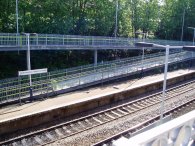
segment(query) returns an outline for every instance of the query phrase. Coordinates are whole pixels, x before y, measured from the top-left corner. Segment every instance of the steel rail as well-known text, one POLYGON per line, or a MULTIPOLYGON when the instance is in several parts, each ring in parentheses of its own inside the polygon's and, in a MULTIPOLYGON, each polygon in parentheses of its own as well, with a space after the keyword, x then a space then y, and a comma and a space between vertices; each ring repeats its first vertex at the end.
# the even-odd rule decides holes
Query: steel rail
MULTIPOLYGON (((104 144, 108 144, 112 143, 112 141, 116 140, 122 137, 123 135, 125 138, 125 135, 133 134, 138 131, 143 129, 148 126, 152 124, 160 119, 160 113, 159 115, 155 117, 144 122, 130 128, 117 134, 110 137, 99 142, 92 145, 93 146, 103 146, 104 144)), ((164 116, 165 117, 172 114, 189 105, 190 104, 194 103, 195 101, 195 99, 191 99, 193 100, 187 101, 187 102, 172 109, 168 111, 167 111, 163 114, 164 116)))
MULTIPOLYGON (((58 140, 66 138, 79 133, 96 127, 115 120, 128 115, 132 114, 136 112, 153 106, 160 103, 160 101, 159 97, 160 97, 162 92, 158 92, 158 93, 150 95, 140 99, 138 99, 134 101, 120 105, 116 107, 112 108, 102 111, 96 113, 80 118, 73 120, 72 121, 63 123, 47 128, 37 131, 21 136, 11 139, 3 141, 0 142, 0 145, 9 144, 13 142, 19 141, 25 139, 32 137, 34 137, 37 135, 43 134, 53 130, 55 131, 57 129, 65 126, 77 124, 79 122, 84 121, 87 119, 89 120, 94 118, 95 117, 97 123, 93 125, 88 127, 84 127, 84 129, 78 130, 67 135, 62 136, 52 140, 39 144, 40 145, 46 145, 50 143, 52 143, 58 140), (127 113, 125 114, 122 114, 119 116, 114 117, 114 118, 107 121, 99 122, 96 117, 97 117, 100 115, 107 115, 104 113, 110 114, 113 110, 116 114, 118 110, 122 110, 124 106, 125 107, 129 107, 127 106, 134 107, 135 105, 138 105, 135 107, 140 107, 135 110, 132 110, 128 112, 128 109, 122 111, 127 113), (150 102, 148 101, 151 100, 150 102), (144 102, 145 101, 146 101, 148 102, 144 102)), ((167 95, 166 100, 168 100, 179 95, 181 95, 187 93, 192 90, 193 87, 195 83, 195 81, 190 81, 192 82, 185 83, 185 84, 174 87, 167 90, 167 95)), ((110 115, 111 117, 114 115, 110 115)))

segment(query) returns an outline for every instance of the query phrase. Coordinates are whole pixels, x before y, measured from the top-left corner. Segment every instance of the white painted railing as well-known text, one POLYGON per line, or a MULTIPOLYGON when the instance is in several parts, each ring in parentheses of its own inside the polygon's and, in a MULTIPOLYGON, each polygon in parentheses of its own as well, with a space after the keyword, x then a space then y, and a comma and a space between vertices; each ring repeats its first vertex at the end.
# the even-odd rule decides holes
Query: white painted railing
POLYGON ((195 144, 195 110, 193 111, 188 113, 182 116, 164 124, 156 127, 152 129, 135 136, 129 139, 124 138, 124 137, 118 140, 113 143, 113 146, 194 146, 195 144))
MULTIPOLYGON (((34 46, 69 46, 67 47, 76 46, 86 46, 88 47, 93 46, 109 47, 107 46, 122 47, 134 47, 134 43, 137 42, 142 41, 142 39, 128 38, 119 37, 117 38, 113 37, 95 36, 89 36, 69 35, 49 34, 33 34, 31 35, 30 36, 30 43, 31 47, 34 46)), ((27 37, 26 35, 11 33, 0 33, 0 46, 6 47, 11 46, 16 46, 18 47, 27 46, 27 37)), ((172 45, 190 45, 193 43, 189 42, 185 42, 169 40, 159 40, 151 39, 147 39, 144 41, 149 42, 165 45, 167 44, 172 45)))

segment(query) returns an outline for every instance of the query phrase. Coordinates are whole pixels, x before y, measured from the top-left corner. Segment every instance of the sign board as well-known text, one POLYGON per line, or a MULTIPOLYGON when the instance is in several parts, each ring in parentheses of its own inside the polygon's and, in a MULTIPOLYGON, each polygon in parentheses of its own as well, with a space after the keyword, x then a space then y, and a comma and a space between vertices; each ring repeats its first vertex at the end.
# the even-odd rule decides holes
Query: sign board
POLYGON ((30 75, 37 74, 47 73, 47 68, 42 69, 30 70, 23 71, 19 71, 18 73, 18 76, 30 75))

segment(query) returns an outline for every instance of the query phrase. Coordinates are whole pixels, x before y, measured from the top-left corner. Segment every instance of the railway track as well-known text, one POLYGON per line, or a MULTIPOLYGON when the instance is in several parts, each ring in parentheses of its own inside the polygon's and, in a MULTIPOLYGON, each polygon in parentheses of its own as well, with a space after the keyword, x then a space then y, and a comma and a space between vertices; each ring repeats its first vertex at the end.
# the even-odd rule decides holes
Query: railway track
MULTIPOLYGON (((6 139, 1 139, 0 144, 1 145, 12 145, 16 146, 27 145, 46 145, 52 143, 61 139, 64 139, 88 130, 113 121, 118 119, 148 108, 160 103, 160 99, 162 95, 161 91, 158 93, 154 94, 141 99, 112 108, 99 112, 80 118, 64 123, 62 123, 58 125, 37 131, 24 135, 9 139, 5 138, 6 139)), ((195 81, 193 81, 167 90, 167 95, 165 99, 165 101, 167 101, 172 98, 175 97, 183 95, 188 95, 194 93, 195 85, 195 81)))
MULTIPOLYGON (((142 123, 140 123, 140 124, 126 130, 110 137, 99 142, 92 145, 93 146, 112 146, 113 142, 117 140, 122 137, 131 138, 131 134, 132 135, 136 132, 143 129, 148 126, 157 121, 159 121, 160 117, 160 116, 161 115, 157 116, 142 123)), ((189 101, 172 109, 173 110, 170 110, 164 113, 163 116, 165 117, 174 113, 179 112, 181 111, 179 110, 186 108, 186 107, 191 105, 191 104, 195 103, 195 99, 193 99, 189 101)))

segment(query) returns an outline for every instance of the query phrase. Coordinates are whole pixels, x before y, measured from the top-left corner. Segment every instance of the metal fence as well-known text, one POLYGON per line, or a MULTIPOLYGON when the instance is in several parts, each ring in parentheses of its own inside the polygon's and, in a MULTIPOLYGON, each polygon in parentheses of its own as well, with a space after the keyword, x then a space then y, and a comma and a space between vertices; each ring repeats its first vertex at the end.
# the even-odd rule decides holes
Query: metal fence
MULTIPOLYGON (((104 47, 108 46, 119 47, 134 47, 134 43, 136 42, 143 41, 142 39, 128 38, 124 38, 120 37, 116 38, 112 37, 94 36, 85 36, 71 35, 67 35, 47 34, 33 34, 35 35, 30 35, 30 46, 70 46, 68 47, 75 46, 79 47, 84 46, 91 46, 95 47, 100 46, 104 47)), ((27 41, 28 43, 27 36, 25 35, 19 35, 12 33, 0 33, 0 46, 5 46, 3 47, 10 46, 19 46, 17 47, 27 46, 27 41)), ((179 41, 163 40, 147 39, 144 41, 165 45, 169 44, 170 45, 189 45, 193 43, 189 42, 183 42, 179 41)))
MULTIPOLYGON (((113 64, 119 65, 133 63, 136 61, 139 61, 143 58, 140 56, 135 56, 137 57, 132 57, 128 58, 120 59, 112 61, 102 62, 104 63, 98 63, 97 65, 91 64, 77 67, 73 67, 71 68, 54 71, 52 71, 48 73, 49 77, 49 79, 58 78, 62 77, 79 73, 86 72, 91 72, 89 71, 99 68, 97 69, 106 68, 113 66, 113 64)), ((0 80, 0 88, 12 86, 17 85, 19 80, 18 77, 14 77, 16 78, 11 78, 0 80)), ((161 53, 157 53, 145 55, 144 59, 147 59, 162 56, 164 55, 164 52, 159 52, 161 53)), ((32 80, 33 82, 38 81, 42 78, 44 77, 44 73, 43 75, 34 75, 32 76, 32 80)), ((29 83, 28 75, 23 77, 22 76, 20 80, 21 84, 28 83, 29 83)), ((169 53, 172 54, 179 53, 179 51, 173 51, 169 53)))
MULTIPOLYGON (((96 65, 92 64, 78 67, 55 71, 50 72, 46 74, 32 75, 32 86, 34 95, 37 95, 45 93, 48 91, 51 92, 69 88, 88 83, 120 75, 135 72, 139 70, 148 68, 161 65, 164 63, 164 52, 160 52, 162 53, 157 53, 144 56, 144 63, 141 59, 143 58, 141 56, 128 58, 100 63, 96 65)), ((22 98, 29 97, 29 79, 28 75, 23 77, 19 77, 2 80, 0 80, 0 103, 7 102, 12 100, 16 100, 22 98)), ((169 62, 176 62, 195 57, 194 53, 186 52, 171 52, 169 62)))

